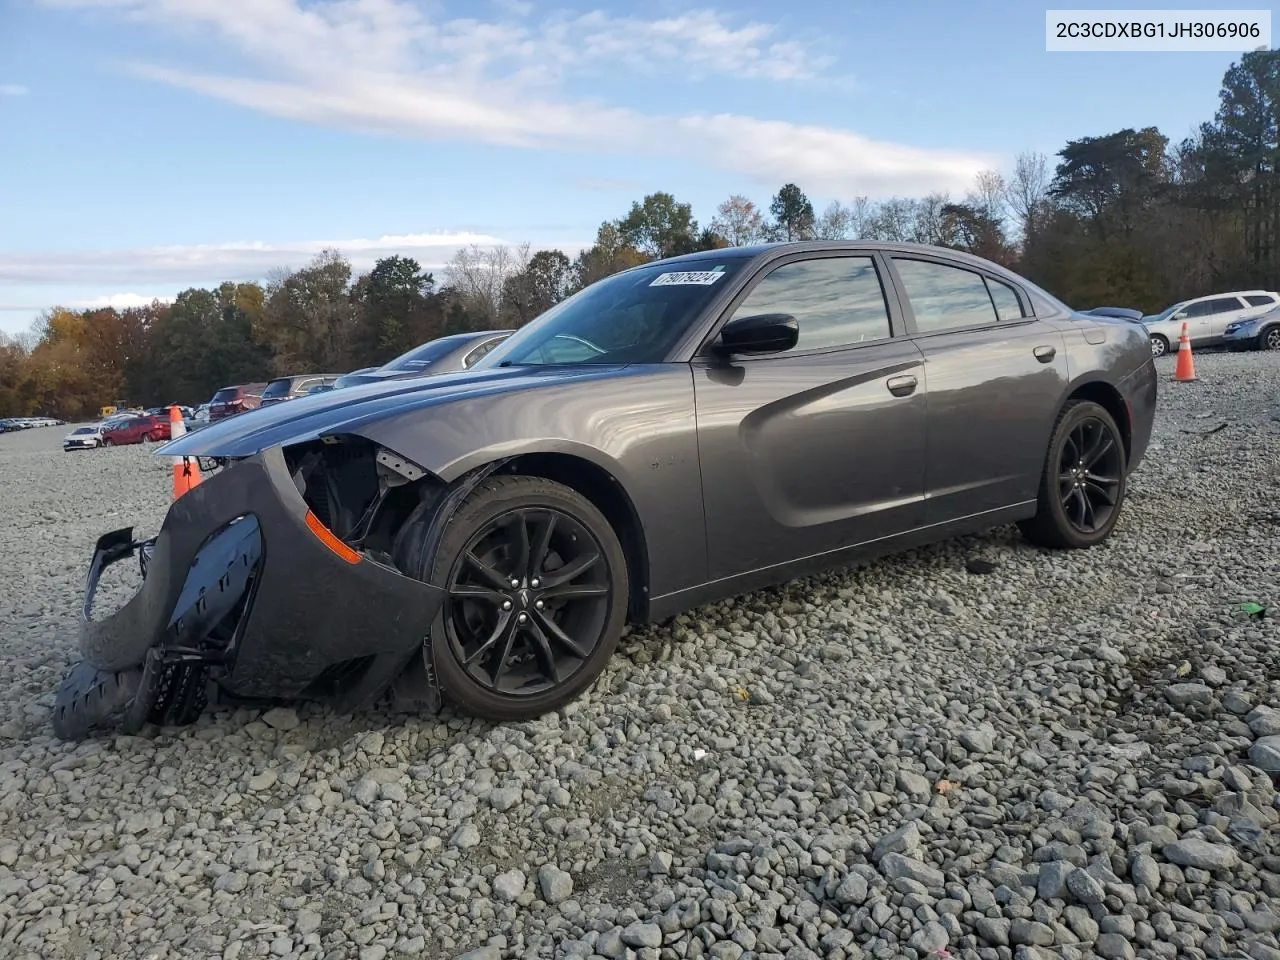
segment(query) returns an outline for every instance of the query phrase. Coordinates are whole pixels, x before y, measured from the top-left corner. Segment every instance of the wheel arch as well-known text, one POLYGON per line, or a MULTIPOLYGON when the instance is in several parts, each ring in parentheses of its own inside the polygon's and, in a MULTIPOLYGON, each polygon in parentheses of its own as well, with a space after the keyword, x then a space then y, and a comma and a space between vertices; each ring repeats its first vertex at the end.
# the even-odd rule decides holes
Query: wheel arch
POLYGON ((1087 379, 1073 385, 1059 405, 1055 420, 1061 416, 1062 411, 1069 402, 1083 400, 1098 403, 1112 416, 1120 430, 1127 462, 1131 456, 1133 445, 1133 417, 1128 405, 1120 391, 1113 384, 1101 379, 1087 379))
POLYGON ((628 621, 634 623, 647 622, 649 603, 649 555, 643 527, 634 503, 622 482, 612 473, 598 463, 571 453, 542 451, 523 453, 509 458, 495 473, 541 477, 571 488, 591 502, 605 517, 618 537, 626 560, 629 584, 628 621))

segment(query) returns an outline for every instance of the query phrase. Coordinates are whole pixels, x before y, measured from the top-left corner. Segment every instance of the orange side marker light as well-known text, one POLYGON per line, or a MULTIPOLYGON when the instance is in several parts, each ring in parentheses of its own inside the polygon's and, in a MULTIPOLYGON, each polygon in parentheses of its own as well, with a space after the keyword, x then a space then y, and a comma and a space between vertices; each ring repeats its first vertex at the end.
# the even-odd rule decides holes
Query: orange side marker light
POLYGON ((306 516, 306 524, 313 534, 332 551, 347 562, 354 565, 360 562, 364 557, 341 540, 326 527, 312 511, 308 510, 306 516))

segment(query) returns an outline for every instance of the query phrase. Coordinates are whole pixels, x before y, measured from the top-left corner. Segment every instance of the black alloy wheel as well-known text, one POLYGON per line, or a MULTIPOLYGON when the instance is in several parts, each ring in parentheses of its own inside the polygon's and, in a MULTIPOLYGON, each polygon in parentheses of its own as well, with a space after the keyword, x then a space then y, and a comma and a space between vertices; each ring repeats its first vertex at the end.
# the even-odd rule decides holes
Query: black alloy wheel
POLYGON ((485 479, 454 512, 432 556, 421 556, 421 530, 408 529, 402 553, 402 569, 445 590, 445 599, 431 627, 428 650, 444 699, 464 711, 493 720, 508 721, 535 718, 574 699, 594 682, 614 652, 626 618, 629 590, 627 565, 617 533, 596 506, 572 488, 540 477, 509 475, 485 479))
POLYGON ((1122 434, 1107 409, 1092 401, 1072 400, 1060 412, 1052 434, 1037 498, 1037 510, 1035 516, 1018 524, 1025 538, 1038 545, 1053 548, 1086 548, 1100 543, 1109 536, 1118 520, 1127 490, 1127 455, 1122 434))
POLYGON ((1118 490, 1124 465, 1121 446, 1108 424, 1095 417, 1089 417, 1076 423, 1068 435, 1060 456, 1059 471, 1059 490, 1063 511, 1071 525, 1082 534, 1088 535, 1106 527, 1112 513, 1118 506, 1118 490))
POLYGON ((510 696, 533 696, 569 680, 589 659, 602 640, 608 613, 610 586, 602 547, 581 521, 556 509, 520 508, 492 519, 472 536, 455 565, 448 584, 446 628, 452 651, 472 679, 486 690, 510 696))

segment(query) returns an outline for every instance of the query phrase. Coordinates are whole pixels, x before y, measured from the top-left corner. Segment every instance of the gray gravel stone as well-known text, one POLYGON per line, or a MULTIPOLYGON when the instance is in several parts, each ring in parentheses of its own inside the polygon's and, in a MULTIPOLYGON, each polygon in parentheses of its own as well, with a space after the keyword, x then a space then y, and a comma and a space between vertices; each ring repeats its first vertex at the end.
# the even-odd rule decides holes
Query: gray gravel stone
POLYGON ((1213 696, 1213 691, 1202 683, 1188 682, 1190 683, 1175 683, 1166 688, 1165 697, 1174 707, 1181 708, 1209 703, 1213 696))
POLYGON ((1122 935, 1111 933, 1100 935, 1095 946, 1095 950, 1098 955, 1106 960, 1132 960, 1136 955, 1133 946, 1122 935))
POLYGON ((526 884, 526 877, 522 870, 512 869, 496 876, 492 884, 494 896, 501 902, 511 902, 517 899, 524 891, 526 884))
POLYGON ((1251 746, 1249 752, 1249 760, 1260 769, 1272 775, 1280 775, 1280 734, 1258 738, 1251 746))
POLYGON ((1171 862, 1186 867, 1194 867, 1206 870, 1229 870, 1235 867, 1239 858, 1234 848, 1225 844, 1212 843, 1199 839, 1189 838, 1165 846, 1162 851, 1164 857, 1171 862))
MULTIPOLYGON (((1267 414, 1280 396, 1280 367, 1269 354, 1204 354, 1193 390, 1161 386, 1152 449, 1130 478, 1130 500, 1107 550, 1028 551, 1010 527, 736 598, 627 632, 596 687, 563 710, 526 723, 486 724, 459 714, 402 715, 374 707, 349 717, 315 705, 209 709, 196 725, 62 744, 48 730, 49 696, 74 652, 86 557, 102 531, 132 524, 154 533, 172 499, 168 463, 137 447, 95 451, 68 464, 55 432, 0 435, 0 608, 0 955, 321 960, 426 956, 503 960, 600 956, 625 960, 924 960, 935 945, 968 960, 1245 957, 1280 960, 1274 903, 1280 902, 1280 809, 1267 765, 1280 772, 1274 621, 1239 615, 1234 598, 1274 598, 1280 511, 1257 492, 1274 487, 1280 425, 1267 414), (1228 427, 1210 435, 1185 433, 1220 415, 1228 427), (984 577, 967 572, 975 555, 993 561, 984 577), (1225 411, 1264 410, 1246 425, 1225 411)), ((102 602, 124 602, 137 572, 117 564, 104 579, 102 602)))
POLYGON ((630 924, 621 931, 621 941, 632 948, 657 948, 662 945, 663 935, 659 926, 654 923, 646 923, 637 921, 630 924))
POLYGON ((1079 902, 1087 905, 1100 904, 1105 900, 1105 889, 1101 883, 1085 870, 1074 870, 1066 878, 1066 885, 1071 895, 1079 902))
POLYGON ((573 892, 573 878, 569 873, 552 864, 544 864, 538 871, 538 883, 543 900, 550 904, 558 904, 567 899, 573 892))
POLYGON ((276 707, 266 711, 262 716, 262 721, 272 728, 284 732, 296 729, 301 722, 295 709, 284 707, 276 707))

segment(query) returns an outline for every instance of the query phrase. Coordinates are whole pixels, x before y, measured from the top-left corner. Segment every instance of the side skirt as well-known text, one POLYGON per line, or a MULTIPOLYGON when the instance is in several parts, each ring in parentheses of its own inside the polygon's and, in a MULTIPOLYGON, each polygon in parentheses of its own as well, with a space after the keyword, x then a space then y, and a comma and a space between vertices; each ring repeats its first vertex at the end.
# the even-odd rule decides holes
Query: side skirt
POLYGON ((1030 500, 1015 505, 936 524, 773 566, 750 571, 650 599, 648 623, 657 622, 695 607, 773 586, 839 567, 865 563, 876 559, 961 536, 977 533, 1032 517, 1036 511, 1036 501, 1030 500))

